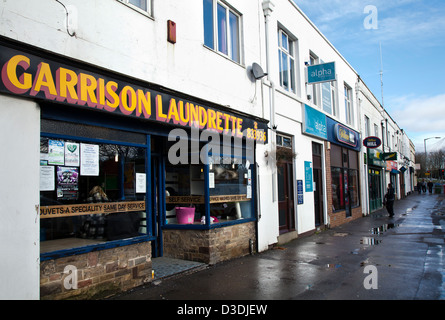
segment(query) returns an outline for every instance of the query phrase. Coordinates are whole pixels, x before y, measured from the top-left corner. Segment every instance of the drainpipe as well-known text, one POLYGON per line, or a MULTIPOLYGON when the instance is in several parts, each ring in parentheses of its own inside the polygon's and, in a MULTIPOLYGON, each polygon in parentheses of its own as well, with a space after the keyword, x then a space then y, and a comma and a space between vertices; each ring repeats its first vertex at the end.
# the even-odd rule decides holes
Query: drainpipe
MULTIPOLYGON (((266 56, 267 80, 270 84, 269 89, 269 96, 270 116, 270 120, 271 132, 270 139, 272 147, 275 145, 276 138, 275 135, 276 126, 275 117, 275 87, 274 83, 271 78, 270 62, 269 35, 269 25, 271 13, 272 13, 274 8, 274 4, 269 0, 264 0, 262 3, 262 7, 265 19, 265 34, 266 56)), ((272 201, 275 202, 277 198, 276 191, 276 170, 272 169, 272 201)))
POLYGON ((271 127, 274 131, 276 127, 275 118, 275 87, 274 83, 271 78, 270 62, 269 35, 269 25, 271 13, 273 12, 274 5, 271 0, 266 0, 262 2, 262 6, 265 18, 265 35, 266 55, 267 79, 270 84, 270 97, 269 95, 270 103, 270 113, 271 127))

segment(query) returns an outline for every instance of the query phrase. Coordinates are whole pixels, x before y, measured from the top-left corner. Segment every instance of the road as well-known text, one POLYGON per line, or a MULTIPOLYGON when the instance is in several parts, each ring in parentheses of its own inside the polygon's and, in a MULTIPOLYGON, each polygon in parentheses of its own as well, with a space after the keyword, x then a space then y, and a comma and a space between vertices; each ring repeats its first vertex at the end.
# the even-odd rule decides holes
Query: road
POLYGON ((373 300, 445 300, 444 242, 445 226, 445 199, 444 195, 414 194, 395 202, 395 218, 389 218, 385 210, 378 211, 368 216, 351 222, 339 227, 330 229, 308 236, 299 238, 287 244, 265 252, 221 263, 197 272, 155 282, 119 295, 109 298, 109 300, 157 300, 194 301, 215 300, 219 301, 250 300, 373 300))

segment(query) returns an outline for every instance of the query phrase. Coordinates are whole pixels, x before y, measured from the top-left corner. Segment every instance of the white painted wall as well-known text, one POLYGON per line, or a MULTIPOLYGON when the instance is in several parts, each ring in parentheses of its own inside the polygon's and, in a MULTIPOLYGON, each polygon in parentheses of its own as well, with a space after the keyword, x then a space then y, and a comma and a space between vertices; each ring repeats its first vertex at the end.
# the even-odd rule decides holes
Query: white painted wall
POLYGON ((0 199, 0 214, 1 218, 0 229, 1 240, 0 245, 1 260, 0 267, 0 300, 12 300, 39 299, 40 268, 39 225, 39 168, 40 112, 38 107, 34 102, 10 97, 0 94, 0 127, 3 131, 0 135, 0 143, 2 150, 2 155, 0 159, 0 199))
POLYGON ((203 46, 203 34, 202 1, 186 1, 170 0, 154 1, 153 17, 148 17, 116 0, 62 0, 66 7, 72 8, 72 17, 76 22, 75 37, 67 35, 65 20, 66 14, 63 7, 54 0, 29 1, 25 0, 0 2, 0 34, 32 45, 116 72, 200 98, 257 116, 262 116, 260 92, 255 83, 249 79, 248 68, 254 62, 261 63, 261 50, 258 27, 260 28, 258 9, 259 4, 252 1, 233 0, 229 3, 242 14, 243 38, 243 58, 240 65, 203 46), (167 41, 167 20, 175 21, 177 28, 177 41, 174 45, 167 41))
MULTIPOLYGON (((308 100, 305 81, 305 62, 309 60, 309 51, 315 52, 324 62, 335 61, 338 75, 337 94, 338 115, 332 118, 345 124, 345 114, 343 88, 345 82, 353 89, 352 95, 354 110, 354 123, 351 127, 359 132, 359 125, 355 89, 357 78, 356 72, 352 68, 291 0, 272 0, 273 10, 270 16, 268 38, 270 47, 268 52, 270 64, 268 68, 269 78, 275 84, 274 99, 274 104, 277 132, 293 137, 294 150, 297 154, 294 164, 294 175, 293 179, 295 198, 294 208, 295 208, 297 232, 300 234, 315 229, 314 206, 314 199, 313 192, 304 192, 304 204, 297 206, 296 187, 296 180, 304 180, 304 161, 312 161, 312 141, 324 144, 324 141, 302 134, 303 113, 304 103, 324 112, 313 104, 312 100, 308 100), (296 48, 295 58, 297 73, 297 88, 296 93, 287 92, 279 86, 279 62, 277 46, 279 28, 283 28, 292 38, 296 39, 296 48)), ((258 225, 260 249, 274 243, 279 235, 277 201, 273 202, 273 197, 269 195, 269 186, 267 192, 261 194, 261 211, 271 211, 268 216, 263 215, 258 225)), ((269 108, 269 82, 265 80, 266 84, 263 88, 265 110, 269 108)), ((327 201, 326 196, 326 177, 324 177, 324 206, 325 222, 329 223, 326 214, 327 201)), ((264 180, 276 179, 273 173, 276 168, 268 166, 267 170, 272 176, 264 180)), ((271 142, 268 148, 274 149, 274 135, 269 135, 271 142)), ((275 192, 277 192, 275 183, 275 192)))

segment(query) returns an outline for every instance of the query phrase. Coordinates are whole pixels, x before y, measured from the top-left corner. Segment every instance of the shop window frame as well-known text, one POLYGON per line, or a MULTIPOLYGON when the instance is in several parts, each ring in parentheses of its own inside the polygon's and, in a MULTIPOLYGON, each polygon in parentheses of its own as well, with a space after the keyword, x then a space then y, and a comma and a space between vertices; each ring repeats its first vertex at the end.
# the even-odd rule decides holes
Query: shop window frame
MULTIPOLYGON (((358 160, 359 155, 357 151, 342 147, 338 145, 331 145, 331 168, 331 172, 337 172, 336 168, 340 170, 340 182, 344 187, 345 174, 347 175, 348 185, 349 201, 352 201, 351 197, 352 195, 350 189, 350 178, 352 172, 356 172, 358 177, 357 182, 356 188, 357 200, 358 200, 356 205, 350 205, 351 210, 357 208, 361 206, 361 197, 360 176, 358 160), (340 154, 340 163, 336 162, 332 162, 338 159, 332 155, 335 149, 338 157, 340 154), (356 155, 351 155, 352 151, 356 153, 356 155)), ((343 189, 343 199, 338 199, 340 200, 340 204, 343 202, 339 209, 335 209, 333 205, 332 207, 333 214, 342 211, 346 211, 346 205, 345 203, 346 195, 343 189)), ((331 185, 333 179, 331 173, 331 185)))
MULTIPOLYGON (((257 215, 256 206, 256 196, 255 192, 256 188, 256 171, 255 158, 254 156, 250 164, 251 174, 251 198, 248 202, 250 201, 251 217, 225 221, 217 222, 212 223, 210 219, 211 216, 210 211, 210 178, 209 180, 210 166, 209 161, 203 165, 204 185, 204 197, 205 219, 205 224, 165 224, 162 229, 183 229, 206 230, 214 229, 239 224, 255 221, 257 220, 256 213, 257 215)), ((222 143, 220 146, 222 152, 218 153, 213 153, 207 149, 208 159, 214 156, 229 156, 232 158, 239 158, 244 160, 248 159, 245 155, 239 156, 232 154, 228 155, 223 153, 224 149, 222 143)), ((164 202, 161 205, 165 208, 166 203, 165 202, 165 197, 159 199, 164 202)), ((244 153, 247 149, 253 153, 254 149, 242 148, 244 153)))
MULTIPOLYGON (((125 239, 113 240, 95 244, 58 250, 42 253, 40 253, 40 261, 44 261, 75 255, 82 254, 94 251, 99 251, 129 245, 156 240, 156 236, 153 235, 151 227, 152 223, 152 210, 151 197, 147 197, 145 198, 147 234, 125 239)), ((74 140, 82 143, 90 143, 111 144, 144 148, 145 150, 145 157, 146 177, 147 181, 146 188, 146 194, 151 194, 151 184, 148 182, 151 181, 151 171, 146 168, 151 168, 151 155, 150 151, 151 147, 151 135, 146 135, 146 144, 124 142, 112 140, 91 138, 44 132, 42 131, 39 137, 61 140, 74 140)))

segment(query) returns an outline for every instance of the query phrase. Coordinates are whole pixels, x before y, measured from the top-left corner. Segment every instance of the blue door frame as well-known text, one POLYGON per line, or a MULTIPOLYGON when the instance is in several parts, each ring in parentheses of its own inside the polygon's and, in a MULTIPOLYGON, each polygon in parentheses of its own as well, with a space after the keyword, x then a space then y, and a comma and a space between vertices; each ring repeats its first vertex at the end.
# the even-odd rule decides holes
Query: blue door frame
POLYGON ((165 214, 165 158, 161 155, 154 152, 151 156, 151 186, 152 184, 151 192, 152 206, 151 210, 152 232, 154 239, 152 242, 152 257, 154 258, 163 256, 163 237, 162 230, 166 220, 165 214))

